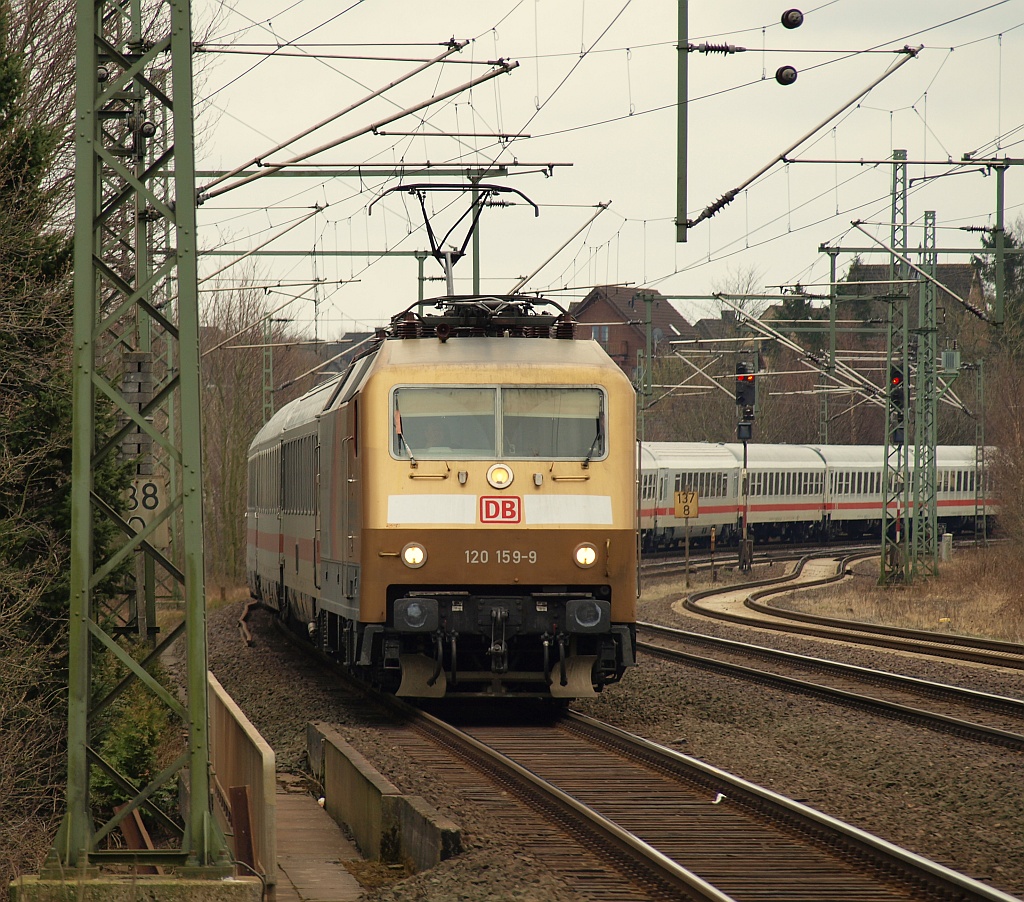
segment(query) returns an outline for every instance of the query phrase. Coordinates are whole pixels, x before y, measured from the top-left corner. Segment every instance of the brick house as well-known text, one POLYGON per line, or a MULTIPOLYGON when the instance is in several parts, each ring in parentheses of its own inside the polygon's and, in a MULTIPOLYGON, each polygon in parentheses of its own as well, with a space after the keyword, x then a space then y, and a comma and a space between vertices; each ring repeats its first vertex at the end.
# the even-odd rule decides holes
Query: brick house
POLYGON ((592 338, 598 341, 626 374, 632 377, 637 366, 638 352, 646 350, 646 321, 648 305, 651 311, 653 355, 657 356, 668 353, 670 339, 691 339, 696 337, 695 329, 660 292, 613 285, 596 287, 582 300, 573 305, 570 311, 579 324, 577 334, 581 338, 592 338), (654 299, 650 306, 646 301, 647 296, 654 299))

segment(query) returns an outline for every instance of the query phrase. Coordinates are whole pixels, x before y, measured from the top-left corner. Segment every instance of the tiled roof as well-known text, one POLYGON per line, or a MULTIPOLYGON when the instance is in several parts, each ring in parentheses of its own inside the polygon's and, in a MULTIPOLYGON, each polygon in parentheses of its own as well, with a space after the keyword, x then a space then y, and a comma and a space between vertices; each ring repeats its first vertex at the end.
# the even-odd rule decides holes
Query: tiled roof
MULTIPOLYGON (((974 267, 971 263, 937 264, 935 275, 936 280, 964 300, 969 300, 972 292, 976 291, 975 301, 981 300, 981 285, 974 267)), ((866 297, 889 294, 889 264, 865 264, 861 263, 851 269, 846 285, 855 286, 857 282, 879 283, 856 287, 856 293, 866 297)), ((948 291, 940 291, 939 303, 948 302, 956 303, 948 291)), ((908 296, 914 300, 917 296, 917 285, 909 285, 908 296)))
POLYGON ((636 289, 629 287, 611 285, 595 287, 582 301, 572 307, 572 313, 578 319, 601 298, 608 303, 622 319, 632 325, 640 332, 644 332, 647 307, 644 296, 652 296, 654 300, 651 306, 651 318, 655 341, 659 341, 663 338, 695 338, 697 334, 693 327, 676 309, 669 300, 656 291, 636 289))

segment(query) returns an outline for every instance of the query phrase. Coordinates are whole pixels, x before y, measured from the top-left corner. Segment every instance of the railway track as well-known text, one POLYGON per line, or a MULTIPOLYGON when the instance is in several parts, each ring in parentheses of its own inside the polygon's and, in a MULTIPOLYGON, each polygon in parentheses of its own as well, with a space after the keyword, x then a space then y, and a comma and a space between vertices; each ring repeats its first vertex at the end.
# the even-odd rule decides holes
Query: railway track
POLYGON ((888 672, 768 648, 649 623, 639 623, 640 636, 650 641, 639 641, 638 647, 653 655, 697 667, 874 712, 939 731, 1016 750, 1024 750, 1024 701, 888 672), (793 675, 809 673, 821 676, 828 684, 793 675), (714 657, 692 652, 695 647, 709 650, 714 657), (921 706, 941 704, 943 711, 927 710, 921 706), (865 686, 871 687, 873 694, 865 694, 865 686), (752 659, 758 661, 758 667, 749 666, 752 659))
POLYGON ((508 815, 518 841, 531 845, 578 891, 595 899, 678 899, 750 902, 817 900, 869 902, 888 900, 1012 900, 1010 896, 706 764, 574 712, 555 722, 499 724, 479 715, 454 722, 411 710, 403 724, 387 731, 387 741, 401 745, 410 757, 435 767, 443 760, 445 778, 468 781, 466 792, 486 803, 506 804, 513 796, 539 817, 508 815), (480 779, 495 781, 500 792, 484 789, 480 779))
POLYGON ((991 639, 900 628, 832 618, 804 612, 790 611, 771 605, 765 599, 795 590, 816 587, 842 580, 853 563, 875 556, 861 551, 837 555, 835 550, 802 556, 794 568, 778 576, 704 590, 687 595, 683 604, 692 613, 736 624, 912 653, 967 661, 1016 670, 1024 670, 1024 646, 991 639))
MULTIPOLYGON (((706 773, 719 773, 696 760, 698 771, 686 790, 666 786, 658 764, 623 765, 604 740, 582 747, 569 732, 571 721, 554 724, 548 721, 511 724, 513 707, 501 707, 501 725, 478 718, 462 722, 463 731, 483 745, 499 749, 514 764, 541 779, 540 787, 520 789, 515 777, 476 763, 490 754, 478 748, 457 752, 422 732, 404 713, 397 721, 372 714, 374 737, 366 749, 388 749, 387 759, 401 758, 403 770, 430 775, 430 785, 445 786, 441 796, 460 798, 459 812, 471 832, 496 829, 507 836, 508 853, 529 874, 534 860, 583 897, 596 900, 693 899, 836 899, 973 899, 1010 900, 1016 898, 965 878, 967 888, 946 883, 944 870, 920 872, 877 859, 874 842, 866 853, 859 843, 861 834, 839 841, 854 846, 853 861, 823 847, 815 814, 809 824, 782 816, 780 834, 732 832, 734 817, 747 817, 746 784, 740 781, 725 785, 707 782, 706 773), (679 876, 662 874, 655 866, 660 856, 671 859, 715 889, 681 883, 679 876), (613 825, 606 837, 596 822, 579 823, 573 809, 578 805, 594 808, 613 825), (795 852, 793 836, 811 836, 811 852, 795 852), (791 869, 790 855, 807 861, 810 872, 791 869), (644 863, 632 846, 643 842, 652 847, 644 863), (550 783, 568 798, 551 797, 542 784, 550 783), (726 849, 734 850, 722 860, 714 861, 726 849), (755 850, 749 866, 743 859, 755 850)), ((562 897, 557 883, 545 883, 545 899, 562 897)), ((965 868, 988 879, 992 866, 965 868)), ((936 853, 940 861, 959 862, 947 849, 936 853)), ((797 789, 797 797, 815 796, 797 789)), ((765 818, 754 809, 753 820, 765 818)))

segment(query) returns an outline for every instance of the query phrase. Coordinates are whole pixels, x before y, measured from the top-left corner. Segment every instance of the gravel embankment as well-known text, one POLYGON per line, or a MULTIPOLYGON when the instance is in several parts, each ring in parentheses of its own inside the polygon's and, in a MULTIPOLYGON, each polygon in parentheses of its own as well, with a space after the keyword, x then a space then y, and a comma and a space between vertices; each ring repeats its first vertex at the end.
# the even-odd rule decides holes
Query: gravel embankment
MULTIPOLYGON (((778 691, 647 658, 622 681, 594 700, 578 704, 578 709, 756 782, 1016 895, 1024 895, 1024 781, 1020 781, 1020 754, 968 742, 778 691)), ((278 771, 301 772, 304 768, 305 724, 313 719, 331 722, 403 791, 419 795, 462 826, 465 852, 435 869, 367 891, 367 902, 550 902, 574 902, 582 898, 549 874, 541 857, 519 848, 502 823, 493 822, 430 773, 415 772, 331 685, 318 665, 306 661, 272 628, 268 614, 259 611, 250 619, 256 642, 248 648, 240 641, 235 624, 243 606, 238 603, 209 614, 210 668, 277 752, 278 771)), ((675 590, 650 591, 639 612, 642 619, 951 683, 1024 698, 1024 674, 993 674, 973 666, 931 661, 739 628, 672 612, 675 590)))

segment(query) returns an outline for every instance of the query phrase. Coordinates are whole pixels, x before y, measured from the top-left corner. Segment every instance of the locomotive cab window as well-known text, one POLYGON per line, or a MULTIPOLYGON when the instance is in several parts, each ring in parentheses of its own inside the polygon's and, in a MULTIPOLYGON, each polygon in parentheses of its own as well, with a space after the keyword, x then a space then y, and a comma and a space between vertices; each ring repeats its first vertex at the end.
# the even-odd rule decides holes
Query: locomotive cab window
POLYGON ((596 459, 605 457, 604 394, 597 388, 503 388, 500 394, 501 406, 502 456, 508 458, 527 458, 596 459))
POLYGON ((486 458, 600 459, 606 455, 605 396, 599 388, 551 387, 521 388, 504 387, 450 388, 399 387, 393 391, 392 455, 405 459, 486 458))
POLYGON ((488 388, 399 388, 394 391, 393 406, 392 452, 398 458, 439 459, 452 456, 475 457, 493 457, 495 453, 496 390, 488 388))

